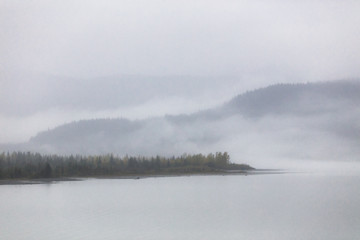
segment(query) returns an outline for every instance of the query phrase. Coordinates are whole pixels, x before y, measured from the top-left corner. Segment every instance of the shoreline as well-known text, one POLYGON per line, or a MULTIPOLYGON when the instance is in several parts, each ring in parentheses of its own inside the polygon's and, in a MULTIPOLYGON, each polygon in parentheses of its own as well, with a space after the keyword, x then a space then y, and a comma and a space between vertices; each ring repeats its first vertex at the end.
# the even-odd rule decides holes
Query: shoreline
POLYGON ((173 173, 145 174, 133 174, 125 175, 93 176, 74 177, 54 178, 32 179, 6 179, 0 180, 0 185, 23 185, 46 184, 51 184, 60 182, 81 181, 92 179, 131 179, 138 180, 148 178, 168 177, 201 176, 232 176, 237 175, 241 176, 256 175, 281 174, 290 173, 286 170, 276 169, 257 169, 255 170, 230 170, 222 172, 195 173, 177 173, 171 174, 173 173))
POLYGON ((35 179, 6 179, 0 180, 0 186, 3 185, 25 185, 44 184, 49 184, 67 181, 65 182, 74 181, 81 181, 86 178, 69 177, 65 177, 67 178, 53 178, 35 179))

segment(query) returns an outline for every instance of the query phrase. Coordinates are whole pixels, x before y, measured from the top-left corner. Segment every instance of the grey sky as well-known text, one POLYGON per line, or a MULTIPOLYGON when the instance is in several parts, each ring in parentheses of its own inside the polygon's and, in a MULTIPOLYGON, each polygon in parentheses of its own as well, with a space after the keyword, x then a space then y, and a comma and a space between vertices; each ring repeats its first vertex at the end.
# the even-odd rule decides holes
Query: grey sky
MULTIPOLYGON (((72 120, 96 117, 144 117, 161 114, 194 111, 221 103, 235 94, 254 88, 280 82, 302 82, 360 77, 360 1, 284 1, 278 0, 260 1, 202 0, 182 1, 172 0, 68 1, 60 0, 50 1, 0 0, 0 91, 1 96, 0 123, 4 130, 0 136, 0 142, 25 140, 38 131, 72 120), (103 81, 102 77, 123 75, 144 76, 186 76, 173 81, 178 84, 179 94, 166 94, 166 86, 153 91, 158 97, 145 98, 139 102, 131 101, 135 96, 124 97, 118 107, 102 105, 97 109, 74 103, 74 107, 57 100, 70 81, 91 82, 95 84, 85 84, 86 88, 73 88, 74 92, 93 92, 103 83, 111 88, 111 83, 103 81), (201 94, 186 94, 194 76, 201 76, 202 83, 192 87, 201 94), (212 97, 216 92, 218 97, 212 97)), ((152 82, 152 78, 144 77, 142 81, 152 82)), ((156 88, 158 83, 154 82, 150 87, 156 88)), ((120 88, 124 89, 129 85, 124 83, 120 88)), ((137 93, 145 93, 146 89, 137 93)), ((66 98, 72 94, 61 96, 66 98)))
POLYGON ((172 75, 184 74, 197 75, 274 75, 312 79, 342 78, 359 74, 360 49, 359 45, 360 1, 218 1, 210 0, 202 1, 157 1, 153 0, 127 1, 40 1, 7 1, 1 0, 1 39, 2 65, 11 70, 26 70, 71 76, 92 77, 119 74, 172 75))

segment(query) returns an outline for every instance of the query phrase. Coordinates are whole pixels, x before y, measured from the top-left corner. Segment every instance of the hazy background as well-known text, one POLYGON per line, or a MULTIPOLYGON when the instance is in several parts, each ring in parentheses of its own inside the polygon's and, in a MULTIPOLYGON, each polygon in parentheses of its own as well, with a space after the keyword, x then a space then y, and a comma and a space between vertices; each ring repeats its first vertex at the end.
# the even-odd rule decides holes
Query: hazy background
MULTIPOLYGON (((216 106, 243 92, 275 83, 310 82, 328 80, 356 78, 360 76, 360 28, 360 1, 229 1, 201 1, 150 0, 128 1, 48 1, 0 0, 0 127, 0 143, 27 141, 32 136, 39 132, 73 120, 113 117, 136 119, 173 114, 190 113, 216 106)), ((274 140, 264 138, 265 142, 274 140)))

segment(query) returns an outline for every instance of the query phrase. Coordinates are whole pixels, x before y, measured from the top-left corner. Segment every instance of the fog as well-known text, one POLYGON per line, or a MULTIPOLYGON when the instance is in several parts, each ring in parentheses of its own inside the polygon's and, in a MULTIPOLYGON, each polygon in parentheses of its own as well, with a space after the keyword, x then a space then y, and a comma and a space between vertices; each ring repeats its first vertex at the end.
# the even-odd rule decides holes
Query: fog
MULTIPOLYGON (((324 159, 357 159, 356 141, 359 137, 359 112, 357 107, 348 103, 330 102, 323 115, 307 117, 299 111, 300 116, 265 116, 254 120, 240 115, 212 122, 197 121, 178 127, 163 116, 195 113, 220 106, 239 94, 278 83, 301 83, 348 79, 359 79, 360 73, 359 16, 360 1, 296 1, 286 2, 278 0, 262 1, 208 1, 162 1, 158 0, 120 1, 36 1, 2 0, 0 4, 0 110, 0 144, 25 142, 40 132, 68 123, 85 119, 122 118, 146 122, 143 128, 132 136, 129 141, 120 140, 129 154, 177 154, 196 152, 228 151, 236 161, 242 159, 258 165, 267 164, 259 159, 271 158, 324 159), (159 151, 156 144, 162 144, 167 150, 159 151), (335 118, 338 108, 341 115, 340 119, 335 118), (143 146, 140 152, 135 151, 138 145, 143 146)), ((306 109, 313 107, 311 98, 306 104, 306 109)))
MULTIPOLYGON (((349 169, 352 163, 358 162, 360 151, 358 147, 358 140, 360 136, 360 112, 358 107, 360 102, 360 83, 356 81, 338 81, 321 83, 276 85, 252 91, 238 96, 220 106, 190 114, 174 115, 169 115, 132 120, 121 118, 95 119, 72 122, 46 131, 42 131, 25 144, 12 146, 28 151, 63 154, 106 154, 111 153, 122 156, 128 155, 135 156, 179 156, 185 153, 192 154, 225 151, 230 154, 232 162, 240 163, 245 162, 255 167, 270 168, 289 168, 299 170, 322 166, 320 170, 349 169)), ((357 163, 351 167, 359 170, 357 163)))
POLYGON ((37 132, 53 128, 64 123, 82 119, 115 118, 123 117, 134 120, 171 114, 186 114, 220 105, 240 92, 243 86, 237 77, 224 76, 220 77, 172 76, 163 77, 155 76, 127 76, 90 78, 86 80, 77 78, 55 77, 45 75, 27 74, 14 74, 14 78, 5 81, 2 89, 4 94, 0 95, 0 105, 1 109, 0 122, 3 126, 7 126, 0 134, 0 143, 26 141, 37 132))

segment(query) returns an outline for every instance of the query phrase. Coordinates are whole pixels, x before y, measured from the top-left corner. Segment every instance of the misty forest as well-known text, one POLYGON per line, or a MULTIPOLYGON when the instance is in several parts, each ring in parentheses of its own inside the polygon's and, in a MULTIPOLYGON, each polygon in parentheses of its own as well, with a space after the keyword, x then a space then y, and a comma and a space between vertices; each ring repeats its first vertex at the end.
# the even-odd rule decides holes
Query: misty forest
POLYGON ((132 157, 126 156, 122 158, 111 154, 99 156, 79 156, 81 155, 71 156, 45 155, 21 152, 10 153, 4 153, 0 154, 0 179, 49 178, 76 177, 96 177, 113 176, 111 177, 141 174, 141 175, 178 174, 209 173, 221 173, 230 170, 252 170, 253 168, 245 164, 240 164, 230 163, 230 156, 225 152, 223 153, 219 152, 205 156, 201 154, 193 155, 184 154, 179 157, 175 157, 167 158, 158 156, 149 158, 145 157, 132 157))
POLYGON ((360 240, 360 0, 285 1, 281 0, 135 0, 75 0, 0 0, 0 240, 117 240, 121 239, 166 240, 265 240, 360 240))
POLYGON ((241 158, 247 162, 255 157, 259 159, 285 158, 289 160, 301 158, 330 159, 344 162, 357 156, 360 131, 358 127, 359 120, 357 113, 360 102, 360 84, 353 81, 336 81, 332 82, 299 84, 278 84, 244 93, 217 107, 185 115, 168 115, 161 117, 138 120, 130 120, 122 118, 81 120, 66 124, 39 133, 27 142, 19 144, 2 144, 0 148, 4 153, 0 157, 0 178, 29 178, 144 174, 212 172, 222 169, 246 169, 246 165, 229 164, 229 153, 237 163, 241 158), (226 151, 225 153, 205 154, 219 148, 226 151), (130 156, 148 156, 146 157, 128 157, 130 156), (190 155, 180 155, 185 152, 190 155))
MULTIPOLYGON (((360 82, 348 80, 327 82, 300 84, 279 84, 257 89, 240 94, 218 106, 187 114, 176 114, 139 119, 109 118, 85 119, 62 124, 44 131, 40 131, 25 142, 12 144, 0 144, 0 151, 38 152, 42 154, 77 155, 101 155, 112 154, 122 156, 128 155, 135 156, 154 156, 158 155, 167 157, 178 156, 184 153, 194 154, 218 151, 227 151, 235 162, 242 159, 246 161, 251 165, 267 165, 271 162, 272 166, 283 167, 271 159, 286 159, 289 163, 299 159, 335 160, 340 161, 356 159, 359 153, 358 142, 360 135, 359 121, 360 89, 360 82)), ((118 95, 110 95, 116 99, 118 95)))

